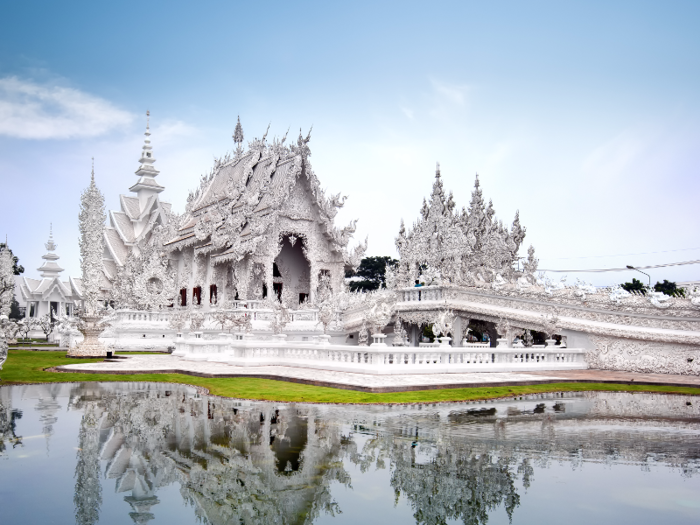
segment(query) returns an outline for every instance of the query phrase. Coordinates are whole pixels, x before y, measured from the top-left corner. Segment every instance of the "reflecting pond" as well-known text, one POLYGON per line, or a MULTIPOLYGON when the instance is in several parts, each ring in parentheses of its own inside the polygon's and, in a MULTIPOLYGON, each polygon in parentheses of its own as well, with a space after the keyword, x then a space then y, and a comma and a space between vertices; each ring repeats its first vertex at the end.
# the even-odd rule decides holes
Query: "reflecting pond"
POLYGON ((294 524, 415 523, 419 524, 582 523, 700 523, 700 398, 671 395, 612 393, 547 394, 487 402, 426 405, 354 406, 271 403, 219 398, 201 394, 192 387, 142 383, 78 383, 0 387, 0 498, 3 523, 115 524, 119 523, 294 524))

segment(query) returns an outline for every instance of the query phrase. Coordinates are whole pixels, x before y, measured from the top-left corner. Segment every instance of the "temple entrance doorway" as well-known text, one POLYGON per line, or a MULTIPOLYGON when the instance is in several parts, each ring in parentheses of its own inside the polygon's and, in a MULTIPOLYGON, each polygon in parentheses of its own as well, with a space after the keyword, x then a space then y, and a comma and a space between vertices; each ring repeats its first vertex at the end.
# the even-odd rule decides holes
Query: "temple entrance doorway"
POLYGON ((304 242, 302 238, 292 235, 284 235, 282 247, 273 264, 273 286, 278 298, 289 307, 295 308, 308 296, 310 288, 310 264, 303 252, 304 242))

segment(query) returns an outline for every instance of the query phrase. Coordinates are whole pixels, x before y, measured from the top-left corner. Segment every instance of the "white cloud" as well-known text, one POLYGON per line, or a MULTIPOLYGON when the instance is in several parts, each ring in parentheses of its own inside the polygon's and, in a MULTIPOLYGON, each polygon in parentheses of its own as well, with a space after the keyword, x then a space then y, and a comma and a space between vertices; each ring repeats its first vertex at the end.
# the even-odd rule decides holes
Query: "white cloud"
POLYGON ((179 120, 166 120, 163 123, 151 128, 154 137, 157 137, 157 141, 161 144, 168 144, 172 142, 176 142, 180 139, 195 136, 199 131, 197 128, 179 120))
POLYGON ((413 120, 415 116, 413 110, 406 107, 401 106, 400 108, 403 113, 408 119, 413 120))
POLYGON ((23 139, 63 139, 98 136, 117 128, 129 125, 135 119, 132 114, 116 107, 108 101, 73 88, 51 85, 42 85, 14 77, 0 78, 0 134, 23 139))
POLYGON ((584 160, 582 168, 583 172, 593 176, 608 178, 616 178, 637 162, 639 158, 646 152, 650 141, 646 134, 631 130, 626 130, 595 149, 584 160))
POLYGON ((455 105, 462 107, 464 107, 467 101, 467 96, 470 89, 469 85, 462 85, 452 84, 436 80, 437 79, 431 79, 433 89, 439 101, 444 104, 455 105))

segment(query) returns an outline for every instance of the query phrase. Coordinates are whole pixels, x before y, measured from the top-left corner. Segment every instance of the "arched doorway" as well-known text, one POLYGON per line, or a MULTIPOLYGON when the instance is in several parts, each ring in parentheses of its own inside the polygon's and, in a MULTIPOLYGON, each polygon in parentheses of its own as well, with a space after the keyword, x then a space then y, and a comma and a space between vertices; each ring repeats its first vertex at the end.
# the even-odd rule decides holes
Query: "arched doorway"
POLYGON ((273 264, 273 289, 278 298, 289 307, 295 308, 310 296, 310 265, 304 253, 304 238, 291 234, 284 234, 282 242, 282 247, 273 264))

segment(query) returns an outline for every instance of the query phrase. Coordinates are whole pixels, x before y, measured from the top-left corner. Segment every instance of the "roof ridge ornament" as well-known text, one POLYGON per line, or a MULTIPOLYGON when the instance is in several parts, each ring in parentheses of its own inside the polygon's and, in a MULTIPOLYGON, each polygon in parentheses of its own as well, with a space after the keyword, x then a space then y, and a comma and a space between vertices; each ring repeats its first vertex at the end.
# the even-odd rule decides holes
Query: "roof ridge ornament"
POLYGON ((240 121, 240 114, 237 118, 237 123, 235 127, 234 134, 231 136, 236 144, 235 156, 238 158, 243 154, 243 148, 242 144, 244 139, 244 135, 242 127, 240 121))

